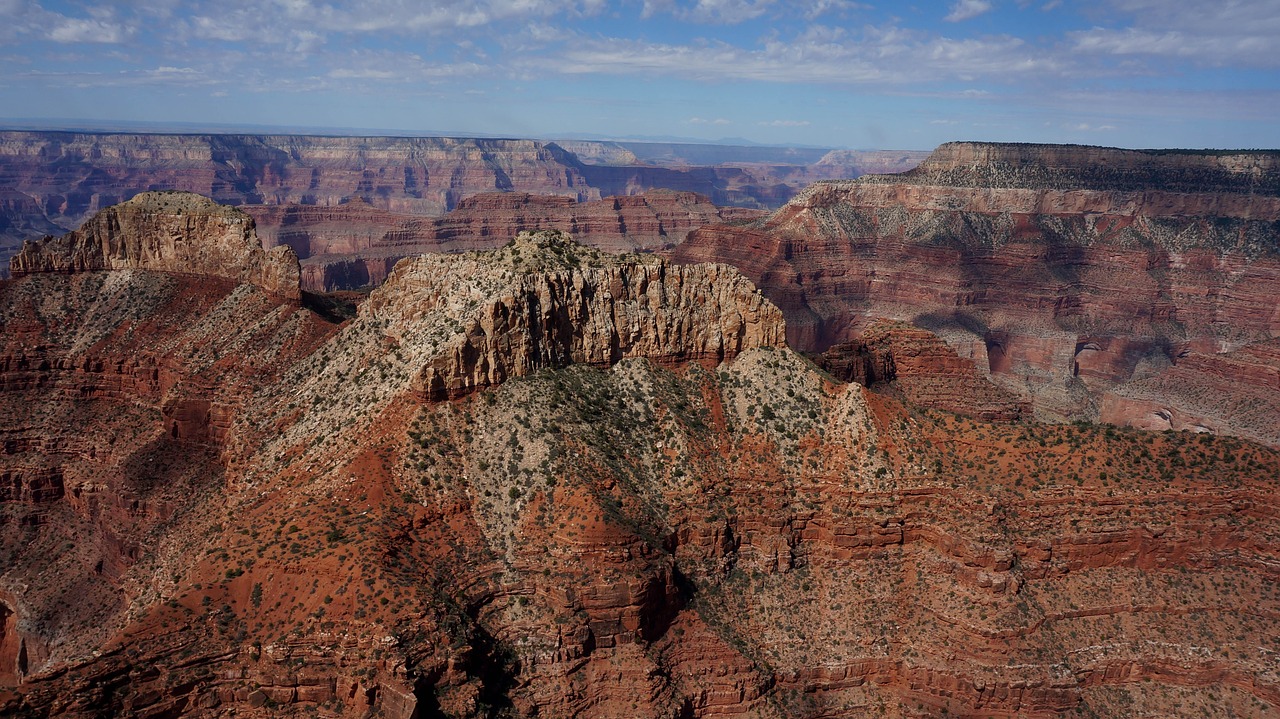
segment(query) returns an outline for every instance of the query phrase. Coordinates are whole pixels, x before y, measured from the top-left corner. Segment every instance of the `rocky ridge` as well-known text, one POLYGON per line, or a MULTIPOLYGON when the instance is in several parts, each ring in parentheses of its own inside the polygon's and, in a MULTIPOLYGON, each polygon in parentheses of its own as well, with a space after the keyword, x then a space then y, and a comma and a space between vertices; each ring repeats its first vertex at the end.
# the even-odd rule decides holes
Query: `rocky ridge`
POLYGON ((401 262, 361 308, 361 314, 394 327, 415 327, 424 317, 457 323, 461 331, 438 347, 436 357, 428 361, 417 380, 421 395, 430 399, 454 398, 476 389, 547 368, 577 363, 608 366, 625 358, 644 357, 657 362, 710 361, 717 364, 753 347, 784 345, 785 331, 781 313, 732 267, 712 265, 673 266, 653 256, 611 256, 577 245, 567 234, 556 231, 523 232, 503 250, 454 257, 422 256, 401 262))
POLYGON ((80 229, 59 237, 47 237, 37 242, 25 242, 21 251, 10 260, 10 273, 16 277, 38 273, 69 273, 105 270, 145 270, 200 275, 256 285, 273 294, 295 300, 300 299, 300 267, 292 248, 282 246, 264 250, 255 232, 254 220, 244 213, 195 194, 179 192, 148 192, 97 213, 80 229))

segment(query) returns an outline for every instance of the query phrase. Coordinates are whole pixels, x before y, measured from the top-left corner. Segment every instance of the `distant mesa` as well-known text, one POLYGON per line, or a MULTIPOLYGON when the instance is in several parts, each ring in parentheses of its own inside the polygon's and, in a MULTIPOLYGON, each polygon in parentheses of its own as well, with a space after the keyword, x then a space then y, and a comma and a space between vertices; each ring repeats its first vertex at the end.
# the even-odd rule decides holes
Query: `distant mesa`
POLYGON ((1155 190, 1184 193, 1244 193, 1280 197, 1280 151, 1248 150, 1207 151, 1201 150, 1135 150, 1092 146, 998 143, 951 142, 941 145, 914 169, 889 177, 867 177, 866 182, 901 183, 981 188, 1134 191, 1155 190))
POLYGON ((99 211, 78 230, 59 237, 48 236, 39 241, 25 243, 20 252, 10 260, 10 273, 15 277, 38 273, 68 273, 110 270, 145 270, 207 276, 256 285, 270 293, 293 300, 300 299, 300 267, 294 251, 285 245, 264 250, 257 236, 253 219, 238 209, 223 206, 206 197, 186 192, 144 192, 125 202, 99 211))

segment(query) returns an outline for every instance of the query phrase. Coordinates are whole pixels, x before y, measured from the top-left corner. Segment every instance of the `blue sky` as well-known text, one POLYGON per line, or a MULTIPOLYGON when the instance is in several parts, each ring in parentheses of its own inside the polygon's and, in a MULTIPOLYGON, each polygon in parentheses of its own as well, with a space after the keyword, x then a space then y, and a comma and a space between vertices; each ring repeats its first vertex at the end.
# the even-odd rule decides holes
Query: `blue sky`
POLYGON ((1280 147, 1280 0, 952 0, 929 3, 763 0, 449 0, 431 3, 385 0, 350 3, 303 0, 141 0, 113 3, 0 0, 0 118, 67 118, 91 122, 148 121, 453 132, 512 137, 655 136, 862 148, 925 149, 956 139, 1079 143, 1133 147, 1280 147))

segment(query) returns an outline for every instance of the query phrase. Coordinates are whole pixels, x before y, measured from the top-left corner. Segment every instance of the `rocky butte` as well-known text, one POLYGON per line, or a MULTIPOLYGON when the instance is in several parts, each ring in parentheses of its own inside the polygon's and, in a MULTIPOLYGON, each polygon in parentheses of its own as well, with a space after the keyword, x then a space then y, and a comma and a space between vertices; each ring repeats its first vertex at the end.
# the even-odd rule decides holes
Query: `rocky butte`
POLYGON ((26 243, 9 264, 13 278, 35 273, 72 273, 99 270, 145 270, 196 275, 256 285, 270 293, 294 300, 300 299, 298 258, 287 245, 264 250, 256 234, 254 220, 241 211, 188 192, 147 192, 98 213, 78 230, 65 235, 26 243))
POLYGON ((791 346, 815 353, 856 339, 877 319, 888 318, 937 335, 987 379, 1030 404, 1037 416, 1054 420, 1091 419, 1156 429, 1172 428, 1235 434, 1280 445, 1280 389, 1273 380, 1280 332, 1280 174, 1277 152, 1138 151, 1088 147, 954 143, 939 147, 923 164, 907 173, 816 184, 769 217, 752 225, 701 228, 672 253, 677 262, 727 261, 751 277, 787 315, 791 346))
MULTIPOLYGON (((0 285, 0 712, 7 716, 641 717, 1274 716, 1280 697, 1276 667, 1280 452, 1237 437, 973 417, 919 407, 934 366, 954 389, 980 381, 926 331, 878 323, 845 369, 916 378, 886 395, 840 380, 786 347, 783 313, 732 267, 603 254, 548 231, 523 235, 496 251, 404 259, 358 309, 309 295, 298 302, 216 262, 220 274, 83 261, 84 242, 49 243, 39 254, 43 268, 0 285)), ((188 220, 136 222, 137 236, 117 246, 164 247, 188 220)), ((209 211, 201 237, 214 246, 245 231, 239 215, 209 211)))

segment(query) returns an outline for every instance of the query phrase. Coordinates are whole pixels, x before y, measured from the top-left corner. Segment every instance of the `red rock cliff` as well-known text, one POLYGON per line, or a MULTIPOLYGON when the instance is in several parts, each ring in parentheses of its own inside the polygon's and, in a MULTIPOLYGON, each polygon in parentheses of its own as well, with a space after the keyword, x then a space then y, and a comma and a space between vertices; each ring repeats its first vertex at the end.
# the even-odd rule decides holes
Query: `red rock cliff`
POLYGON ((296 300, 300 298, 300 269, 293 249, 283 246, 264 250, 257 237, 252 218, 242 212, 188 192, 148 192, 98 213, 78 230, 58 238, 49 237, 37 242, 25 243, 20 253, 10 259, 10 271, 14 277, 37 273, 55 272, 66 273, 105 270, 145 270, 207 276, 256 285, 273 294, 296 300))
POLYGON ((436 219, 385 212, 360 201, 334 207, 258 206, 244 208, 259 220, 259 231, 269 243, 289 244, 303 260, 303 288, 321 292, 380 284, 399 259, 428 252, 456 252, 497 248, 524 230, 557 230, 570 233, 581 243, 611 252, 661 249, 683 241, 692 229, 714 222, 739 221, 761 217, 764 212, 740 208, 718 208, 700 194, 656 190, 633 196, 612 197, 588 202, 575 202, 572 198, 522 193, 484 193, 462 200, 456 209, 436 219))
POLYGON ((1029 399, 1043 416, 1061 418, 1097 417, 1101 393, 1122 382, 1148 375, 1175 362, 1182 346, 1232 348, 1280 334, 1280 314, 1273 300, 1280 288, 1280 192, 1276 191, 1275 153, 1156 153, 1089 148, 955 144, 944 146, 917 169, 905 174, 815 185, 766 220, 751 227, 710 227, 697 230, 672 254, 677 261, 726 262, 741 268, 785 311, 792 345, 812 350, 857 337, 867 323, 880 316, 905 321, 939 334, 983 371, 1029 399))

